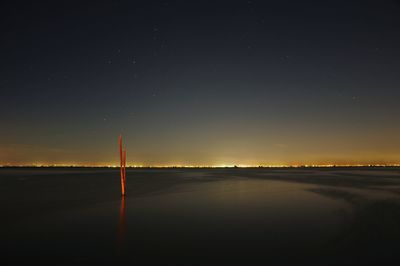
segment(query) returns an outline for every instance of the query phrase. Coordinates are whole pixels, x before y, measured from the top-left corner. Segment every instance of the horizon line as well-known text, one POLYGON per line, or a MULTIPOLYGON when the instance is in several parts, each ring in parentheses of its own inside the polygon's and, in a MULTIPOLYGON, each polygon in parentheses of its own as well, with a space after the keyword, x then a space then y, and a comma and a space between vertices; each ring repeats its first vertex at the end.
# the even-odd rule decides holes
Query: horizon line
MULTIPOLYGON (((325 168, 348 167, 400 167, 400 163, 396 163, 392 164, 305 164, 283 165, 223 165, 130 165, 125 168, 138 168, 136 169, 147 168, 165 169, 172 168, 325 168)), ((63 164, 37 164, 15 165, 10 165, 0 165, 0 168, 119 168, 119 165, 85 165, 63 164)))

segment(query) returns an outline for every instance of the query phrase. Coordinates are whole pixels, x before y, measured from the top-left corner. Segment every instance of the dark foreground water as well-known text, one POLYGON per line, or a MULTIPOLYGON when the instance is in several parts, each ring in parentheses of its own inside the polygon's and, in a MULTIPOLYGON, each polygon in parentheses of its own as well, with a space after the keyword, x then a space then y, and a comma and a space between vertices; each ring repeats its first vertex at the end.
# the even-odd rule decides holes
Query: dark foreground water
POLYGON ((400 168, 270 169, 167 169, 161 170, 131 169, 127 170, 127 195, 125 199, 120 197, 119 173, 117 169, 39 169, 0 169, 0 204, 1 216, 0 227, 1 261, 15 265, 21 263, 27 265, 36 262, 47 265, 123 265, 348 265, 398 265, 400 254, 400 168))

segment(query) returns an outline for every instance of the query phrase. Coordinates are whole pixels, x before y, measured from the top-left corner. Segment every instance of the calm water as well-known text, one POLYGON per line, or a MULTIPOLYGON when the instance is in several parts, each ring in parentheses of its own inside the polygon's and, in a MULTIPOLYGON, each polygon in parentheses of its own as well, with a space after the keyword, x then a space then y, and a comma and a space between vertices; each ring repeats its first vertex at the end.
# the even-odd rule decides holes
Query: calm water
POLYGON ((338 168, 334 169, 211 169, 127 170, 127 195, 125 199, 120 197, 119 171, 109 169, 0 169, 1 246, 2 258, 13 262, 37 262, 60 265, 128 263, 132 265, 165 264, 206 265, 297 265, 301 264, 332 265, 349 265, 370 263, 393 264, 400 253, 400 168, 338 168))

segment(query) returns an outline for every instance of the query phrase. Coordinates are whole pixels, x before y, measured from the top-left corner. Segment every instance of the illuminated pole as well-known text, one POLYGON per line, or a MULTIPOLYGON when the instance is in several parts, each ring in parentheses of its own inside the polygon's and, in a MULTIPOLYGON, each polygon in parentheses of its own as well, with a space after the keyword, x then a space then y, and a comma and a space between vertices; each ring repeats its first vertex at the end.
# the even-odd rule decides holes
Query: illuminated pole
POLYGON ((126 149, 123 149, 123 186, 124 190, 123 188, 124 191, 123 195, 125 195, 126 185, 126 149))
POLYGON ((121 184, 121 188, 122 196, 125 196, 126 182, 126 149, 123 149, 122 146, 122 135, 120 135, 119 138, 119 144, 120 162, 120 170, 121 184))

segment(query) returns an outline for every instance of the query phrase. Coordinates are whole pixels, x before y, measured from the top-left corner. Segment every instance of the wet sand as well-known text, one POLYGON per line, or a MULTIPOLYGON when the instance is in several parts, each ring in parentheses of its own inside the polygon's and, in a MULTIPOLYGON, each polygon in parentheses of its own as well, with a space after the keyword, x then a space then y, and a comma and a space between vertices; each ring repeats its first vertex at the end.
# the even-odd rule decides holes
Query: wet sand
POLYGON ((119 169, 77 169, 73 168, 47 169, 0 169, 1 247, 3 258, 14 263, 22 262, 63 265, 113 264, 117 262, 140 265, 180 264, 189 265, 360 265, 370 264, 392 265, 400 251, 400 168, 250 169, 127 169, 127 195, 125 199, 120 197, 119 169))

